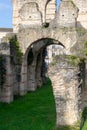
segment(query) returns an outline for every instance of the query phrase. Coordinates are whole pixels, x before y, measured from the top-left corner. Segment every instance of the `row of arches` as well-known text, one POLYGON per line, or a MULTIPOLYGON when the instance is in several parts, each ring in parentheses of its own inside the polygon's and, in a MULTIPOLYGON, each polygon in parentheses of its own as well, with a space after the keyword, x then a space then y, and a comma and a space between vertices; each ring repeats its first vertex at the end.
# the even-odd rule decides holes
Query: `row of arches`
MULTIPOLYGON (((45 80, 46 68, 46 64, 48 61, 46 63, 47 50, 46 48, 51 45, 56 43, 53 42, 53 39, 47 38, 43 39, 41 39, 33 43, 27 48, 26 52, 23 57, 22 67, 21 76, 22 76, 21 79, 20 91, 21 95, 27 91, 34 91, 38 88, 36 87, 41 87, 45 80)), ((58 45, 62 46, 64 49, 64 46, 60 43, 58 41, 58 45)), ((51 53, 52 55, 52 50, 51 48, 49 53, 51 53)), ((51 54, 47 55, 49 56, 51 54)), ((50 56, 53 57, 53 55, 50 56)))
MULTIPOLYGON (((56 117, 57 115, 56 122, 57 126, 62 125, 71 125, 78 121, 79 117, 79 103, 78 94, 80 97, 79 91, 79 87, 78 72, 79 70, 75 67, 69 65, 69 67, 65 62, 67 61, 65 60, 64 62, 60 61, 61 65, 62 66, 57 65, 57 69, 56 67, 52 67, 52 69, 50 69, 50 77, 52 82, 56 108, 56 117), (68 117, 72 116, 73 117, 69 119, 68 117), (70 112, 72 111, 72 115, 70 112)), ((46 49, 46 47, 47 47, 53 44, 54 45, 55 45, 54 39, 48 38, 43 38, 32 43, 27 49, 23 57, 22 67, 21 72, 21 76, 20 91, 20 95, 24 95, 26 93, 30 91, 35 91, 39 86, 40 88, 45 81, 46 75, 45 63, 46 49)), ((65 51, 66 49, 64 45, 61 43, 59 42, 55 44, 57 45, 58 46, 60 45, 60 47, 58 55, 59 55, 59 53, 63 55, 66 55, 65 51), (63 53, 61 53, 61 48, 63 51, 63 53)), ((57 50, 58 52, 58 48, 57 47, 57 50)), ((62 60, 64 60, 63 58, 62 60)))

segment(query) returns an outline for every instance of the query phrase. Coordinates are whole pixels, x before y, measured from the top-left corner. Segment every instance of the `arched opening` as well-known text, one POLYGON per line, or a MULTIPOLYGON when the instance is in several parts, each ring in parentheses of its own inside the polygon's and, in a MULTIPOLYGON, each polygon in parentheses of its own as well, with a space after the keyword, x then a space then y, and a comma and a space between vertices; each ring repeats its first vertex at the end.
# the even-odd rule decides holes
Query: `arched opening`
POLYGON ((58 41, 57 40, 57 43, 55 39, 47 38, 42 38, 32 43, 27 49, 25 54, 23 58, 22 69, 22 78, 20 89, 20 94, 23 95, 28 92, 33 91, 35 91, 37 88, 42 86, 42 85, 46 80, 45 81, 46 75, 46 64, 48 67, 48 64, 49 60, 51 64, 51 60, 49 58, 47 59, 46 59, 48 55, 47 56, 47 52, 46 48, 51 45, 52 45, 50 51, 48 51, 52 53, 51 55, 51 59, 52 57, 56 57, 56 55, 59 55, 59 58, 58 56, 55 63, 56 65, 57 66, 53 65, 52 64, 49 75, 51 79, 53 87, 53 92, 55 100, 57 117, 57 123, 56 121, 57 126, 62 125, 67 125, 72 124, 78 120, 78 106, 76 106, 76 102, 79 102, 74 98, 79 95, 77 94, 79 93, 75 93, 75 91, 78 91, 78 85, 76 86, 78 83, 77 68, 71 66, 67 64, 66 56, 65 58, 66 52, 64 45, 58 41), (70 112, 71 110, 74 114, 72 116, 72 120, 71 117, 68 121, 68 116, 72 115, 71 114, 70 112), (74 96, 72 96, 72 91, 74 94, 74 96), (56 46, 53 45, 57 44, 56 45, 56 46), (72 86, 73 83, 73 88, 72 86), (32 55, 32 59, 31 57, 32 55), (57 62, 58 60, 58 64, 57 62), (69 95, 69 99, 68 97, 69 95), (72 105, 73 103, 73 107, 72 105))
MULTIPOLYGON (((51 44, 55 44, 55 40, 48 38, 44 38, 46 39, 41 39, 37 41, 36 41, 29 46, 24 56, 24 59, 25 65, 24 65, 26 70, 23 70, 26 72, 24 72, 25 74, 27 83, 26 92, 29 91, 34 91, 38 88, 36 87, 41 87, 41 86, 45 81, 45 77, 47 72, 47 68, 45 68, 49 65, 47 65, 48 63, 47 58, 50 54, 47 57, 47 53, 48 49, 47 48, 46 50, 47 46, 51 45, 51 44)), ((52 52, 51 58, 49 57, 50 59, 54 56, 54 52, 56 56, 57 54, 57 49, 58 51, 57 47, 58 49, 57 45, 55 46, 53 45, 52 48, 51 47, 49 53, 52 52)), ((61 43, 62 47, 64 46, 61 43)), ((59 41, 58 44, 60 44, 59 41)))
POLYGON ((48 0, 48 3, 47 1, 45 9, 46 15, 46 27, 48 27, 50 22, 54 19, 55 19, 56 13, 58 10, 58 6, 59 8, 60 2, 62 0, 48 0))
POLYGON ((28 65, 32 64, 34 56, 33 55, 32 48, 30 48, 27 59, 27 63, 28 65))
MULTIPOLYGON (((57 50, 57 46, 59 45, 59 46, 60 48, 61 44, 63 49, 65 47, 59 42, 57 43, 55 43, 55 40, 50 38, 43 38, 45 39, 41 39, 32 43, 27 49, 25 54, 23 58, 22 69, 22 76, 21 80, 22 79, 21 83, 22 83, 20 87, 20 94, 23 95, 27 92, 34 91, 38 88, 42 87, 42 86, 46 81, 46 76, 49 76, 45 74, 47 74, 48 64, 47 58, 49 55, 48 56, 49 51, 48 53, 48 48, 46 47, 51 46, 53 47, 51 48, 50 47, 50 52, 53 52, 52 55, 53 58, 54 54, 55 51, 55 57, 58 49, 57 50), (55 44, 57 44, 59 44, 57 45, 55 44), (53 43, 53 46, 52 45, 53 43)), ((49 93, 48 94, 49 96, 49 93)))

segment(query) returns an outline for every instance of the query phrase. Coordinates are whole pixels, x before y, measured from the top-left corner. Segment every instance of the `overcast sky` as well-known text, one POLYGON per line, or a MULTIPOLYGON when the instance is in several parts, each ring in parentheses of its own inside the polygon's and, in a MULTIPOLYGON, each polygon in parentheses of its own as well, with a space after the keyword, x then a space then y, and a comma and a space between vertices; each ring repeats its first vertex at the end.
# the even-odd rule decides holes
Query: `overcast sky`
MULTIPOLYGON (((12 26, 12 5, 11 0, 0 0, 0 28, 11 28, 12 26)), ((57 0, 57 4, 59 4, 59 1, 61 0, 57 0)))

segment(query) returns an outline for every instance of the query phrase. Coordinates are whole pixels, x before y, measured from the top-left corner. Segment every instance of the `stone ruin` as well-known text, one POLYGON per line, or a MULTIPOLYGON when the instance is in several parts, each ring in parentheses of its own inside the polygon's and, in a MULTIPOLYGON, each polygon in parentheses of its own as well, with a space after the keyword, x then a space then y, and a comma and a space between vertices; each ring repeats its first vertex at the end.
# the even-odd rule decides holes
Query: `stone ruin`
POLYGON ((24 95, 30 91, 35 91, 39 86, 40 88, 45 81, 45 51, 47 46, 54 44, 63 46, 67 54, 60 55, 54 59, 53 63, 49 67, 48 73, 53 85, 53 91, 55 99, 57 117, 56 122, 57 127, 63 125, 72 125, 76 123, 79 119, 79 114, 83 108, 87 106, 87 67, 86 53, 87 43, 87 0, 62 0, 59 7, 58 12, 56 9, 56 0, 42 0, 44 1, 38 0, 12 0, 13 8, 13 33, 10 33, 3 37, 0 46, 0 55, 4 58, 5 72, 4 74, 5 78, 3 84, 0 84, 0 101, 3 102, 9 103, 13 101, 15 95, 24 95), (15 47, 14 44, 12 46, 12 39, 13 37, 20 46, 15 47), (20 57, 17 53, 18 50, 22 52, 20 57))

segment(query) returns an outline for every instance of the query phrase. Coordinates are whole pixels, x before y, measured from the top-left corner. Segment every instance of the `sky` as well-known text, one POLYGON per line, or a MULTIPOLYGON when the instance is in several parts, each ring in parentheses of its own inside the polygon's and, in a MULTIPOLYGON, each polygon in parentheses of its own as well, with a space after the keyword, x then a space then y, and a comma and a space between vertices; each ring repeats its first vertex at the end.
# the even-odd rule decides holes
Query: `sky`
MULTIPOLYGON (((11 0, 0 0, 0 28, 12 28, 12 5, 11 0)), ((61 0, 57 0, 57 4, 59 4, 59 1, 61 0)))

